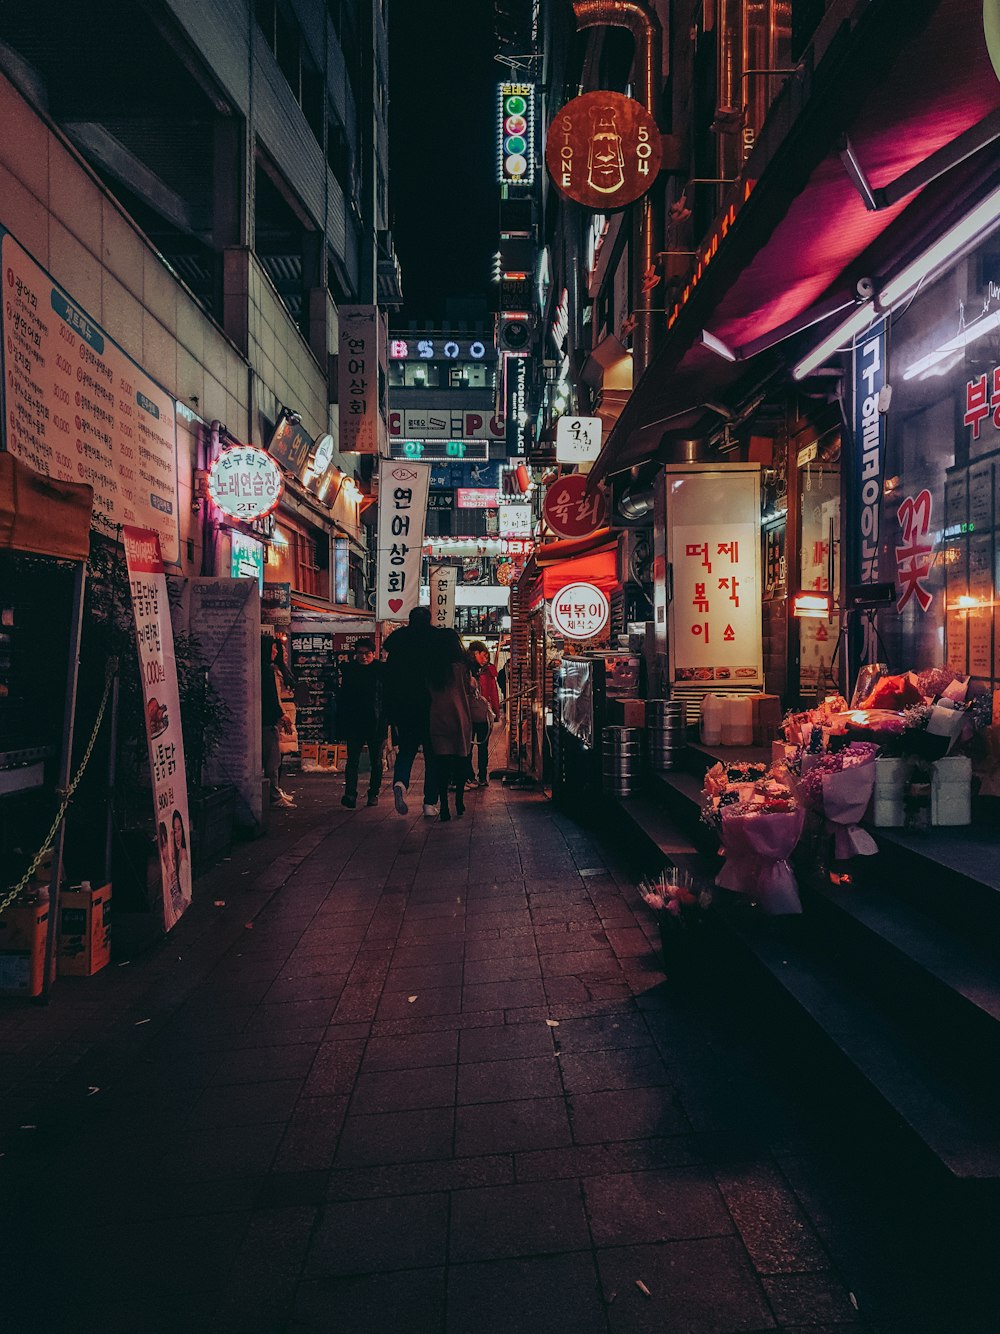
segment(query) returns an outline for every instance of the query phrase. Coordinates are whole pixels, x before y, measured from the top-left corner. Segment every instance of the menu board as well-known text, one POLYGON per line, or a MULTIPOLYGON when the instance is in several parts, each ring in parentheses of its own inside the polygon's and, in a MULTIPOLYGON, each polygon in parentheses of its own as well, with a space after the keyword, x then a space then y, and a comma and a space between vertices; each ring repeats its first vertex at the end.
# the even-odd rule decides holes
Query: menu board
POLYGON ((257 579, 197 578, 188 581, 185 594, 190 632, 197 640, 200 657, 207 667, 209 680, 229 709, 220 741, 205 762, 202 778, 207 784, 235 784, 254 820, 259 821, 262 813, 260 675, 260 601, 257 579))
POLYGON ((973 676, 987 678, 992 677, 992 646, 993 612, 990 606, 971 608, 968 614, 969 636, 969 648, 968 671, 973 676))
POLYGON ((5 449, 37 472, 60 480, 89 483, 94 489, 93 527, 114 536, 121 524, 140 527, 157 533, 164 563, 176 564, 180 557, 174 400, 148 377, 26 252, 10 234, 0 229, 0 269, 3 275, 2 337, 5 449))
POLYGON ((965 531, 967 520, 968 476, 966 472, 959 472, 948 477, 945 484, 945 520, 947 528, 959 532, 965 531))
POLYGON ((970 531, 976 532, 987 531, 993 528, 993 464, 989 461, 974 464, 969 471, 969 508, 970 531))
POLYGON ((967 613, 957 610, 949 610, 946 620, 946 634, 947 666, 956 672, 963 674, 967 673, 967 649, 966 645, 967 613))
POLYGON ((303 624, 293 621, 291 627, 291 670, 295 680, 296 728, 300 743, 333 741, 327 721, 335 695, 338 676, 335 637, 332 629, 308 623, 303 624))

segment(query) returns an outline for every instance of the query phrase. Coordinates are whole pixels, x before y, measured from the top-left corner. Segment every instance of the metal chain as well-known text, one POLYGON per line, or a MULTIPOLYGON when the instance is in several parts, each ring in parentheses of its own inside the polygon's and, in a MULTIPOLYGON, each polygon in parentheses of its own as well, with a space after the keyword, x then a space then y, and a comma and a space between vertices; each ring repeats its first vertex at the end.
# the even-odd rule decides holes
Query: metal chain
POLYGON ((104 691, 91 736, 79 766, 64 794, 50 829, 41 847, 19 882, 0 899, 0 915, 4 912, 23 891, 31 880, 52 844, 74 793, 81 780, 90 760, 104 716, 112 685, 117 669, 117 660, 108 661, 104 691))

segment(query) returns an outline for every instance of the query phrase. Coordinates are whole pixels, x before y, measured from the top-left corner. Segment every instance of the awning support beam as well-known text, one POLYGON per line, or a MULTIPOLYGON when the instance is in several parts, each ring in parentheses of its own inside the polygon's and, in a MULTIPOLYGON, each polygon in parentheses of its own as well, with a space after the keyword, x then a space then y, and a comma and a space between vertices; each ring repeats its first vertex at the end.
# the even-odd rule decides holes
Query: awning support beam
POLYGON ((1000 135, 1000 109, 998 109, 914 166, 884 187, 876 188, 872 186, 847 134, 841 137, 838 147, 839 155, 847 173, 862 199, 868 211, 875 212, 891 207, 907 196, 921 189, 963 162, 980 150, 996 142, 1000 135))

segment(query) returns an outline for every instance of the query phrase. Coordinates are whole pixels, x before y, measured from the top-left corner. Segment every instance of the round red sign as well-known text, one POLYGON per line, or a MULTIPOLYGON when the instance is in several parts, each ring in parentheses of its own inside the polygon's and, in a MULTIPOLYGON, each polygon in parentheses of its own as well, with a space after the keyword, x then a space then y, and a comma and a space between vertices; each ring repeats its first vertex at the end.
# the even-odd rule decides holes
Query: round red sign
POLYGON ((551 600, 551 621, 556 632, 565 638, 575 640, 588 640, 601 633, 608 624, 610 612, 609 602, 605 594, 593 584, 579 582, 564 587, 551 600))
POLYGON ((555 185, 563 195, 589 208, 609 212, 633 202, 647 192, 659 174, 662 157, 661 135, 654 119, 639 102, 615 92, 595 91, 574 98, 559 111, 548 130, 545 151, 546 163, 555 185))
POLYGON ((586 496, 587 476, 580 474, 570 474, 551 483, 547 489, 543 504, 543 517, 549 528, 558 536, 566 538, 579 538, 587 536, 607 523, 607 504, 602 492, 586 496))

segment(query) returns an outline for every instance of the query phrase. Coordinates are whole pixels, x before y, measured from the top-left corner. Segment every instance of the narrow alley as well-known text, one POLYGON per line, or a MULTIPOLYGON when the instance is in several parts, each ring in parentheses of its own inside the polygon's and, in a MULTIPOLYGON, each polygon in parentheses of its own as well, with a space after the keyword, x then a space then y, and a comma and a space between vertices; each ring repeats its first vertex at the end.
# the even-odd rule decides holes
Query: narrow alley
POLYGON ((466 817, 447 826, 380 806, 345 812, 329 778, 301 779, 297 801, 266 841, 245 845, 207 877, 194 909, 152 953, 91 979, 61 979, 48 1009, 7 1001, 0 1010, 4 1118, 1 1169, 4 1328, 14 1334, 332 1331, 501 1332, 851 1330, 961 1334, 989 1327, 967 1279, 947 1274, 951 1248, 924 1232, 917 1200, 887 1189, 887 1160, 871 1180, 865 1163, 880 1154, 874 1131, 849 1150, 850 1119, 824 1114, 775 1078, 746 1042, 747 1024, 705 995, 683 995, 662 976, 651 919, 634 888, 635 870, 539 796, 493 785, 471 796, 466 817))

